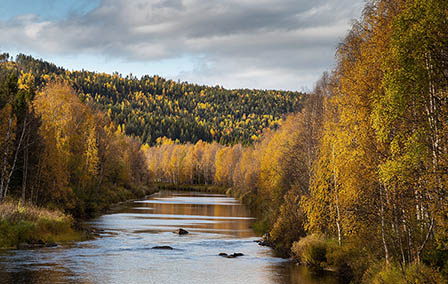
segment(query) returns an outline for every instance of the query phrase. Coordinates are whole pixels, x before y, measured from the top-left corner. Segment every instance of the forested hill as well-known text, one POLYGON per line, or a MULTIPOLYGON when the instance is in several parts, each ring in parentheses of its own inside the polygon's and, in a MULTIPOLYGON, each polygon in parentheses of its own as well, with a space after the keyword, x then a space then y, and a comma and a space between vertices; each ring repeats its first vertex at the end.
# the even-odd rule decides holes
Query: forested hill
POLYGON ((140 137, 142 142, 151 145, 155 144, 158 137, 165 137, 182 142, 215 141, 225 144, 233 144, 239 142, 245 144, 250 144, 258 139, 264 128, 276 128, 284 115, 288 113, 300 111, 305 94, 291 91, 257 90, 242 89, 230 90, 218 86, 212 87, 172 81, 164 79, 158 76, 144 76, 139 79, 131 75, 124 77, 117 73, 109 74, 84 71, 68 71, 51 63, 21 54, 16 57, 16 63, 26 72, 31 72, 35 77, 38 86, 58 77, 63 77, 65 81, 69 81, 82 97, 83 101, 96 106, 107 114, 127 135, 140 137))

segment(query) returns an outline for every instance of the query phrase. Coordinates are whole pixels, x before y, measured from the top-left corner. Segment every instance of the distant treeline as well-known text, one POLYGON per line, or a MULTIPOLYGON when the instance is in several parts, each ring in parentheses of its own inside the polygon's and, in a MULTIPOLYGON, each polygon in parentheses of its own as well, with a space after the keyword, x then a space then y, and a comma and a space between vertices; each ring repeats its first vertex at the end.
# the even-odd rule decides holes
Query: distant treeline
POLYGON ((145 158, 141 149, 141 142, 126 136, 108 116, 82 103, 78 95, 69 82, 59 79, 36 88, 36 77, 31 73, 24 72, 25 68, 17 63, 8 61, 8 56, 3 56, 0 60, 0 207, 5 198, 12 198, 52 208, 61 209, 78 217, 86 217, 114 202, 145 194, 148 183, 148 177, 145 158))
POLYGON ((310 180, 313 173, 313 165, 316 160, 323 126, 324 106, 325 97, 322 93, 322 89, 318 88, 315 95, 309 96, 301 113, 289 115, 281 124, 279 129, 265 131, 260 140, 253 145, 248 147, 238 144, 231 146, 227 146, 216 143, 208 143, 200 141, 195 144, 177 144, 169 138, 158 139, 158 146, 142 148, 146 154, 150 178, 153 183, 167 183, 180 185, 187 184, 211 184, 230 188, 233 194, 241 198, 262 219, 257 225, 260 229, 270 231, 270 237, 278 249, 288 252, 293 242, 305 236, 304 219, 303 210, 299 203, 301 197, 310 196, 310 180))
POLYGON ((234 144, 238 143, 251 144, 258 139, 263 129, 268 128, 275 129, 284 115, 301 110, 304 93, 288 91, 238 89, 234 90, 228 90, 218 86, 214 87, 203 86, 164 79, 158 76, 144 76, 139 79, 131 75, 124 77, 116 73, 112 74, 98 73, 83 71, 68 71, 51 63, 21 54, 14 59, 24 71, 32 74, 35 78, 36 87, 57 78, 62 79, 72 85, 79 94, 82 100, 105 112, 109 118, 119 126, 126 135, 139 137, 142 143, 154 145, 158 137, 166 137, 183 143, 188 142, 195 143, 200 140, 208 142, 215 141, 222 144, 234 144))
POLYGON ((358 283, 446 283, 448 274, 448 1, 432 0, 372 0, 366 4, 362 18, 354 23, 351 30, 337 48, 335 69, 324 74, 301 112, 286 119, 277 131, 268 131, 252 146, 224 146, 200 142, 194 145, 175 145, 167 139, 160 139, 161 145, 146 149, 152 180, 176 183, 212 183, 226 185, 262 216, 270 243, 279 249, 288 252, 303 263, 319 268, 334 268, 346 278, 358 283))

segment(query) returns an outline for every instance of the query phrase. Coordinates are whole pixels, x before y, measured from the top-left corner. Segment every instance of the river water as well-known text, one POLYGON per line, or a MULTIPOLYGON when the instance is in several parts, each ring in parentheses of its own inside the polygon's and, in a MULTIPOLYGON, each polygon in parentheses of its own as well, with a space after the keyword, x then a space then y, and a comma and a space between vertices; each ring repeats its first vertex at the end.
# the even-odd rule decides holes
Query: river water
POLYGON ((162 191, 143 200, 126 203, 123 207, 90 221, 90 225, 99 230, 103 230, 99 237, 93 240, 62 245, 54 248, 44 248, 32 250, 20 250, 0 251, 0 283, 279 283, 283 284, 298 283, 304 284, 327 283, 337 283, 329 276, 316 277, 306 269, 281 258, 276 257, 270 248, 259 246, 254 240, 258 239, 251 227, 254 221, 249 212, 239 201, 225 195, 187 192, 162 191), (217 255, 222 252, 231 253, 239 252, 245 255, 237 258, 225 258, 217 255), (172 232, 182 227, 191 233, 184 235, 177 235, 172 232), (153 246, 172 246, 174 250, 155 250, 153 246))

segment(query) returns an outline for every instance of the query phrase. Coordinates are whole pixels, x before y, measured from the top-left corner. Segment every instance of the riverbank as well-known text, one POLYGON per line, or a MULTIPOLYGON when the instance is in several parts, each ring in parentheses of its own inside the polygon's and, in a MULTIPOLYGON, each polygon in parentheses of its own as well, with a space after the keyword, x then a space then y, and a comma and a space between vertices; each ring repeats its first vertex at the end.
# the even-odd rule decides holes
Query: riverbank
POLYGON ((425 258, 421 263, 401 267, 399 263, 395 262, 386 263, 383 259, 370 257, 366 251, 365 248, 353 243, 343 243, 339 245, 336 240, 326 238, 322 235, 317 235, 313 234, 305 237, 294 243, 291 249, 291 253, 292 259, 302 265, 306 266, 317 273, 321 273, 325 271, 331 271, 338 279, 340 283, 370 283, 374 284, 387 283, 397 283, 401 284, 414 283, 429 283, 440 284, 447 283, 446 277, 437 268, 430 265, 425 258))
POLYGON ((90 210, 88 215, 75 216, 56 209, 50 209, 38 206, 32 203, 15 200, 8 200, 0 204, 0 249, 13 249, 18 248, 22 249, 38 247, 51 246, 61 243, 91 239, 95 233, 83 225, 83 222, 90 219, 105 213, 111 209, 123 203, 150 195, 158 191, 157 187, 152 186, 138 191, 127 190, 122 194, 115 194, 96 206, 94 210, 90 210))
POLYGON ((23 248, 37 246, 53 245, 60 242, 82 240, 88 238, 85 233, 74 229, 75 221, 73 217, 58 210, 51 210, 39 207, 29 203, 23 203, 19 201, 5 201, 0 206, 0 248, 23 248))
POLYGON ((336 277, 339 283, 430 283, 448 283, 446 276, 448 270, 445 266, 441 269, 432 263, 443 263, 446 258, 446 249, 440 248, 433 250, 432 254, 423 255, 421 263, 408 265, 403 267, 397 262, 386 263, 381 257, 369 255, 367 248, 368 244, 355 242, 343 242, 339 245, 337 239, 331 238, 322 234, 313 234, 307 231, 301 236, 294 235, 298 232, 294 227, 299 218, 291 218, 293 210, 288 210, 288 198, 285 198, 280 215, 272 216, 269 210, 269 201, 261 198, 252 192, 242 192, 235 188, 230 188, 227 193, 240 200, 252 213, 257 219, 252 227, 256 233, 264 236, 259 245, 270 246, 279 257, 288 258, 301 265, 306 267, 318 275, 329 273, 336 277))

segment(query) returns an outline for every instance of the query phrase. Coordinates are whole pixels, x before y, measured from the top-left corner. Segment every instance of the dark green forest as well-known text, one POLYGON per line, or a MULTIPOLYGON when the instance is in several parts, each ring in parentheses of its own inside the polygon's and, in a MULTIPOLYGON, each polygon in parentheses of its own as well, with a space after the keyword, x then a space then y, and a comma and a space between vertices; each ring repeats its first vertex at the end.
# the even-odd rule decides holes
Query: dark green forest
MULTIPOLYGON (((81 100, 103 111, 129 136, 140 137, 142 143, 152 145, 156 144, 159 137, 166 137, 182 143, 189 142, 195 143, 200 140, 208 142, 216 141, 222 144, 231 144, 242 143, 246 145, 258 140, 264 128, 274 129, 278 127, 283 116, 288 113, 300 111, 305 94, 300 92, 268 90, 255 90, 243 89, 229 90, 218 86, 212 87, 172 81, 156 76, 145 75, 139 79, 131 74, 124 77, 117 73, 112 74, 98 73, 86 71, 70 71, 43 60, 39 60, 20 53, 15 60, 25 73, 30 73, 36 78, 35 82, 37 87, 41 86, 47 82, 60 78, 70 83, 80 95, 81 100)), ((4 58, 10 57, 5 53, 4 58)))

